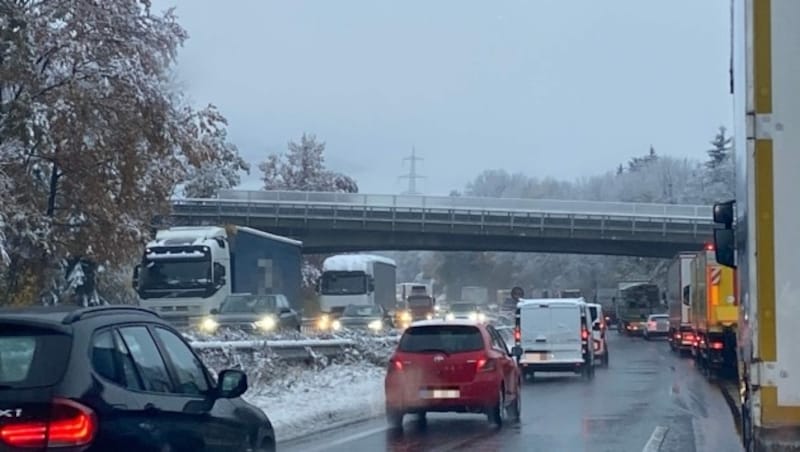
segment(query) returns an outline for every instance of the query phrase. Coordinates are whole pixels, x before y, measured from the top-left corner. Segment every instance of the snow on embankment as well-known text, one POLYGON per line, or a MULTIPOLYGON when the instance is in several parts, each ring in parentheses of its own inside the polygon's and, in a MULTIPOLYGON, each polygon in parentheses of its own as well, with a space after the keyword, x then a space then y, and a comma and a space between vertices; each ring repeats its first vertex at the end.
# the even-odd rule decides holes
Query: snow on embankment
MULTIPOLYGON (((347 339, 353 342, 352 346, 346 348, 342 356, 331 359, 321 356, 310 362, 287 361, 276 355, 268 348, 245 351, 223 347, 219 348, 211 340, 203 344, 214 347, 198 347, 197 351, 209 367, 216 372, 229 368, 240 368, 248 374, 249 389, 244 398, 263 409, 273 423, 279 441, 285 441, 338 425, 368 419, 382 415, 384 411, 384 398, 383 381, 389 357, 396 345, 397 337, 380 338, 344 332, 334 339, 347 339)), ((222 346, 227 341, 216 338, 222 346)), ((313 340, 307 340, 310 344, 313 349, 313 340)))
POLYGON ((292 368, 268 385, 251 389, 244 398, 263 409, 273 423, 278 441, 283 441, 296 438, 339 425, 384 415, 384 391, 383 384, 385 369, 366 363, 360 364, 334 364, 321 369, 292 368))

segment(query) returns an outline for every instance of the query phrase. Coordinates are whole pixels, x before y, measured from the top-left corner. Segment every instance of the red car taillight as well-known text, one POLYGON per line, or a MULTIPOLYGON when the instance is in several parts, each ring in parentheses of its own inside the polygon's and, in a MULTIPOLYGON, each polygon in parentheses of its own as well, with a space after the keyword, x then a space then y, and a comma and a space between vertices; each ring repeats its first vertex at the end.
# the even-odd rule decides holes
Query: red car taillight
POLYGON ((13 447, 26 448, 50 448, 83 446, 91 443, 95 436, 98 428, 97 418, 91 409, 73 401, 65 399, 55 399, 53 403, 52 419, 48 421, 36 421, 32 420, 8 424, 0 427, 0 440, 13 447))
POLYGON ((403 364, 400 360, 396 359, 392 359, 389 361, 388 370, 389 372, 400 371, 404 370, 403 369, 403 364))
POLYGON ((477 366, 477 370, 480 372, 492 372, 496 370, 496 363, 495 359, 489 358, 478 359, 477 366))

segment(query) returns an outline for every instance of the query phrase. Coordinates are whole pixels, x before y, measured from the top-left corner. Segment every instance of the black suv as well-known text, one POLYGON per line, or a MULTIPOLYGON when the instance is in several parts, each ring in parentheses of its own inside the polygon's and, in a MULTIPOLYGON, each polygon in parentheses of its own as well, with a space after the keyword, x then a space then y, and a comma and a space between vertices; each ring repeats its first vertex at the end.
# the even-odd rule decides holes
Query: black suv
POLYGON ((107 306, 93 308, 33 308, 17 311, 0 311, 0 451, 156 451, 160 452, 205 451, 275 451, 275 435, 271 424, 264 412, 239 398, 248 388, 246 374, 236 369, 220 372, 217 383, 181 335, 155 313, 138 307, 107 306))

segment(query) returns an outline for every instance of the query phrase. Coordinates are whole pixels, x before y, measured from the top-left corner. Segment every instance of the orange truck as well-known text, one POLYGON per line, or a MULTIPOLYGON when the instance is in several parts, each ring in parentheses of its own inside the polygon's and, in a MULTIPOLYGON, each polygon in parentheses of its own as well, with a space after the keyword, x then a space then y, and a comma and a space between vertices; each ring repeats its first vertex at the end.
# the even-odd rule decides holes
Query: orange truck
POLYGON ((708 245, 704 250, 697 253, 692 261, 691 270, 691 319, 694 330, 694 343, 692 347, 692 354, 696 360, 699 369, 708 375, 735 377, 737 366, 737 337, 738 305, 735 292, 736 280, 735 270, 721 265, 716 261, 713 245, 708 245))

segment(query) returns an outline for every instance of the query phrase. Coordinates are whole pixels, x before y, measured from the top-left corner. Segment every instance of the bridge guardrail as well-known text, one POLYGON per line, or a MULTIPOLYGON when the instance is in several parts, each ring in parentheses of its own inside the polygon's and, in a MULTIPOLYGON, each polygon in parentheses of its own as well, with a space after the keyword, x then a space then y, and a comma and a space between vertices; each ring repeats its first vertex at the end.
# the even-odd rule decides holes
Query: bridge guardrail
POLYGON ((291 204, 326 205, 396 209, 431 209, 530 212, 556 212, 586 214, 632 216, 650 216, 712 220, 712 206, 644 203, 561 200, 503 198, 400 195, 382 195, 347 193, 308 192, 292 191, 268 191, 222 190, 217 198, 209 199, 192 199, 174 200, 179 204, 213 203, 222 204, 242 202, 255 204, 264 203, 291 204))

